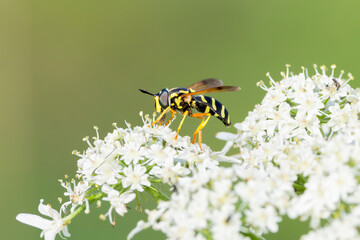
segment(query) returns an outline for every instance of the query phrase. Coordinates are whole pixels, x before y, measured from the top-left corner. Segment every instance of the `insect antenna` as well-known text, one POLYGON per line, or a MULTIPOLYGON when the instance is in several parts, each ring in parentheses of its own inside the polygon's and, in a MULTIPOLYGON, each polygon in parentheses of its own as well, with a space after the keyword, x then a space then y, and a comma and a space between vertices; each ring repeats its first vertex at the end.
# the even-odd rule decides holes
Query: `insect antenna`
POLYGON ((155 95, 149 92, 141 89, 139 89, 141 92, 149 95, 153 96, 155 95))

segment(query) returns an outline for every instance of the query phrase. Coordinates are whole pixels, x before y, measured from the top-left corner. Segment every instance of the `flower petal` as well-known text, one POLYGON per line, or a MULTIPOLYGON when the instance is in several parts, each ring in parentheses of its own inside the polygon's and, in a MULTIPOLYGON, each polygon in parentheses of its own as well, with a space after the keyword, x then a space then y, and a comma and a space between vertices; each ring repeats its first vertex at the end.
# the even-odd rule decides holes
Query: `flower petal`
POLYGON ((24 213, 23 213, 16 215, 16 220, 17 220, 23 223, 43 230, 49 228, 50 224, 51 226, 52 221, 43 218, 37 215, 24 213))
POLYGON ((54 220, 58 220, 60 217, 59 213, 55 210, 49 205, 47 205, 43 204, 43 198, 42 200, 41 198, 40 203, 38 207, 38 211, 42 214, 46 216, 48 216, 54 219, 54 220))
POLYGON ((110 185, 104 184, 102 187, 102 191, 108 194, 110 194, 108 193, 112 191, 114 189, 109 186, 110 185))
POLYGON ((44 235, 44 239, 47 240, 55 240, 55 239, 57 232, 54 230, 47 230, 49 231, 45 231, 44 235))
POLYGON ((68 230, 68 228, 66 225, 62 231, 62 234, 66 237, 70 237, 71 235, 68 230))
POLYGON ((127 192, 121 195, 121 196, 123 203, 127 203, 133 200, 134 198, 135 200, 136 194, 134 193, 127 192))
POLYGON ((151 226, 151 224, 149 223, 147 223, 142 220, 140 220, 137 224, 137 226, 128 234, 127 239, 127 240, 131 240, 136 234, 145 229, 151 226))
POLYGON ((219 132, 216 134, 216 138, 220 139, 221 140, 235 140, 237 136, 238 135, 226 132, 219 132))

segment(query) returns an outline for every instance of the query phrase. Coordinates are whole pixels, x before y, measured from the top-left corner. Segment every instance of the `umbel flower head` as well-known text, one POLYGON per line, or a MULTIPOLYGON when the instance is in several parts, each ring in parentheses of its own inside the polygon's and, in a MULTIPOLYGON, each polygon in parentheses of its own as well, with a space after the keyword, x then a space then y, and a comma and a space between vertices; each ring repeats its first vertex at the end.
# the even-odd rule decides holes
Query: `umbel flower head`
POLYGON ((170 239, 261 239, 263 234, 279 232, 279 224, 285 216, 292 219, 309 220, 312 231, 303 234, 302 239, 360 239, 359 201, 360 197, 360 90, 351 88, 348 82, 354 78, 349 74, 344 79, 344 71, 335 77, 335 66, 332 64, 330 74, 323 65, 319 71, 315 65, 315 73, 311 76, 305 68, 297 75, 291 73, 288 66, 280 81, 275 81, 268 73, 269 85, 261 81, 257 85, 266 91, 263 101, 252 110, 243 122, 235 124, 236 134, 225 132, 218 133, 217 137, 226 142, 222 152, 214 152, 205 144, 201 150, 198 145, 191 144, 188 136, 175 138, 176 133, 168 127, 158 126, 148 127, 155 120, 141 114, 144 125, 133 127, 126 122, 126 128, 116 127, 101 140, 97 126, 93 142, 88 136, 83 139, 90 146, 81 153, 77 151, 72 152, 78 156, 76 178, 69 181, 59 181, 66 190, 64 194, 69 200, 63 203, 58 212, 40 203, 42 209, 46 208, 51 214, 40 211, 43 215, 50 216, 54 220, 47 220, 35 215, 19 214, 17 220, 43 230, 42 235, 48 240, 55 239, 56 234, 64 230, 63 236, 68 236, 66 225, 80 212, 90 213, 90 207, 94 202, 98 207, 104 202, 110 208, 99 218, 108 220, 115 225, 114 213, 123 217, 129 209, 127 205, 136 200, 136 209, 142 211, 140 197, 144 192, 150 195, 158 202, 156 209, 144 211, 148 214, 148 221, 140 221, 127 238, 131 239, 137 232, 149 227, 162 232, 170 239), (162 183, 168 185, 170 197, 163 193, 158 186, 162 183), (231 148, 232 156, 225 156, 231 148), (222 161, 227 161, 226 165, 218 165, 222 161))
POLYGON ((285 215, 293 219, 305 220, 310 219, 310 225, 314 230, 303 236, 303 239, 328 239, 332 235, 336 239, 360 239, 359 227, 360 171, 360 91, 349 86, 348 82, 353 79, 351 74, 344 80, 342 70, 338 76, 334 75, 335 66, 331 65, 331 74, 327 76, 325 66, 321 66, 321 73, 315 66, 315 74, 310 76, 305 68, 300 74, 295 75, 289 72, 289 65, 286 73, 282 73, 283 79, 277 82, 268 74, 270 85, 265 85, 262 81, 257 84, 267 92, 263 101, 252 110, 243 122, 234 125, 238 134, 220 133, 216 135, 227 142, 222 152, 226 152, 232 147, 236 153, 230 157, 239 159, 242 164, 234 164, 229 167, 220 167, 200 175, 195 173, 190 176, 185 176, 178 181, 176 193, 172 194, 171 199, 158 205, 156 209, 148 212, 148 222, 140 221, 129 237, 148 227, 164 232, 169 239, 257 239, 265 233, 278 231, 278 224, 285 215), (339 231, 339 227, 348 232, 339 231))
MULTIPOLYGON (((68 236, 66 225, 70 223, 71 219, 81 212, 90 213, 90 205, 96 202, 98 206, 103 202, 110 204, 108 211, 100 216, 101 220, 108 218, 111 224, 115 225, 114 212, 123 217, 128 211, 127 204, 135 200, 139 206, 135 207, 141 211, 140 201, 144 191, 149 194, 156 200, 167 200, 168 196, 158 189, 156 184, 163 183, 167 184, 169 188, 174 186, 178 180, 194 171, 204 172, 217 166, 222 159, 223 155, 212 151, 205 144, 201 150, 199 145, 190 144, 190 137, 179 137, 175 139, 176 132, 167 127, 158 126, 149 128, 152 119, 140 113, 145 125, 132 128, 130 124, 126 123, 126 128, 120 128, 113 124, 115 128, 112 132, 107 134, 104 139, 100 139, 98 127, 95 127, 96 135, 91 143, 88 136, 83 139, 90 147, 81 153, 75 149, 72 153, 79 157, 77 161, 78 168, 76 178, 69 181, 59 180, 60 184, 66 189, 64 196, 70 199, 61 205, 59 212, 40 203, 39 210, 42 214, 52 217, 53 221, 44 219, 36 215, 22 213, 17 216, 17 220, 43 230, 42 235, 48 240, 55 239, 56 234, 65 231, 63 235, 68 236), (51 213, 46 213, 45 208, 51 213)), ((58 199, 62 202, 62 198, 58 199)))

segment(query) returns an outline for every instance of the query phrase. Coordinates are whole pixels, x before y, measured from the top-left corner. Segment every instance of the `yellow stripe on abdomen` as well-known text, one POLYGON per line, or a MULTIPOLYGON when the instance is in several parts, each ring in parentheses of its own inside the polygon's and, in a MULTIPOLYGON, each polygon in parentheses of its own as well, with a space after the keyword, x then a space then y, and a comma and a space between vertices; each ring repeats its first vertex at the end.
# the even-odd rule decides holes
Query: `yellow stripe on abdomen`
POLYGON ((209 113, 210 111, 210 107, 208 106, 206 106, 206 108, 204 112, 205 113, 209 113))
POLYGON ((212 107, 215 112, 217 109, 216 105, 215 100, 216 99, 212 98, 212 107))
POLYGON ((207 101, 203 95, 200 96, 200 97, 203 102, 206 103, 207 103, 207 101))
POLYGON ((221 112, 221 116, 224 120, 225 118, 225 109, 224 105, 222 105, 221 112))

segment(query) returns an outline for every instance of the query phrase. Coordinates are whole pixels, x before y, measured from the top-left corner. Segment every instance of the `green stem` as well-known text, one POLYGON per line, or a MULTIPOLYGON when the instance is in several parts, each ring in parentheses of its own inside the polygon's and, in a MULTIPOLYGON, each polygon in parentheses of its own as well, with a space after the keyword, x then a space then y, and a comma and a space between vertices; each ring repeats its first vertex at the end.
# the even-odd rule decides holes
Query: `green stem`
MULTIPOLYGON (((90 193, 99 189, 100 189, 100 186, 96 187, 93 188, 88 191, 87 192, 86 194, 88 195, 90 193)), ((97 186, 94 184, 92 184, 92 186, 97 186)))
POLYGON ((298 189, 305 190, 307 189, 303 186, 299 184, 295 183, 293 183, 293 187, 298 189))
POLYGON ((149 178, 148 180, 153 183, 162 183, 162 180, 160 179, 153 179, 149 178))
POLYGON ((154 197, 154 199, 155 199, 157 203, 159 199, 164 200, 169 200, 169 197, 167 196, 159 190, 154 188, 155 187, 149 186, 143 186, 144 190, 154 197))
MULTIPOLYGON (((86 209, 86 204, 84 204, 78 208, 72 213, 64 218, 63 219, 64 225, 66 225, 70 224, 72 219, 80 213, 86 209)), ((99 194, 95 194, 88 197, 87 198, 89 202, 89 204, 91 204, 96 201, 104 197, 105 193, 97 193, 99 194)))
POLYGON ((213 240, 212 235, 209 229, 202 229, 201 232, 206 239, 209 240, 213 240))
POLYGON ((330 98, 327 98, 324 102, 323 104, 326 105, 330 98))
POLYGON ((250 232, 240 232, 245 236, 250 237, 251 240, 264 240, 266 239, 261 236, 258 236, 250 232))

